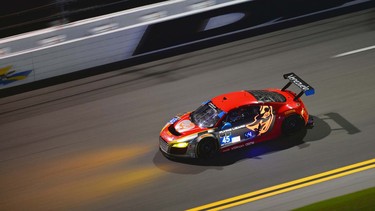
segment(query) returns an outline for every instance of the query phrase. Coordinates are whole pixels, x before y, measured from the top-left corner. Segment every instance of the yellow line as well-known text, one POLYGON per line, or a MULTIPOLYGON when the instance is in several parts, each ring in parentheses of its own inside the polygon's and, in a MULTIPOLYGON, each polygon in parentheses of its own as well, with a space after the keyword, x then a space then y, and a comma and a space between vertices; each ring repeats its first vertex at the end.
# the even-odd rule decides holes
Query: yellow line
MULTIPOLYGON (((235 206, 257 200, 263 198, 271 196, 270 194, 274 195, 304 187, 332 179, 368 169, 375 167, 375 163, 375 159, 371 159, 369 160, 347 166, 336 169, 318 174, 307 177, 289 182, 267 188, 252 192, 241 195, 212 203, 194 208, 187 210, 188 211, 208 210, 218 206, 225 207, 221 209, 223 209, 235 206), (359 167, 369 164, 373 164, 372 165, 360 168, 359 167), (264 195, 247 199, 248 198, 254 196, 259 195, 264 194, 264 195), (292 186, 295 185, 297 186, 287 188, 288 186, 292 186), (332 174, 337 174, 328 177, 327 176, 332 174), (358 168, 359 169, 350 170, 354 168, 358 168), (326 178, 317 179, 321 177, 325 177, 326 178), (270 191, 274 192, 266 194, 263 193, 272 192, 270 191), (227 205, 221 206, 224 204, 229 204, 227 205), (343 171, 347 172, 339 173, 343 171), (313 179, 315 181, 309 181, 313 179), (237 205, 231 205, 235 203, 237 205), (298 184, 303 183, 305 184, 298 184), (284 190, 277 190, 282 189, 284 190), (243 203, 241 202, 246 201, 243 203)), ((214 210, 218 210, 216 207, 214 210)))
POLYGON ((341 177, 358 172, 366 170, 373 168, 375 168, 375 164, 372 164, 372 165, 360 168, 331 176, 316 180, 287 188, 277 191, 276 191, 266 194, 260 196, 245 200, 240 201, 222 206, 209 210, 221 210, 240 205, 254 201, 269 197, 283 193, 298 189, 309 186, 326 181, 341 177))

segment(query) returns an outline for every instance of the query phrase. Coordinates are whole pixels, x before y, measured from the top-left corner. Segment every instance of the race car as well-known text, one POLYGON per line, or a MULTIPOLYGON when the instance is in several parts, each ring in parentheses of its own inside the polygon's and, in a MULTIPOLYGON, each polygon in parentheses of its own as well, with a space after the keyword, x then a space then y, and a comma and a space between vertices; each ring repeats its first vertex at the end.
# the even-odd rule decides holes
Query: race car
POLYGON ((159 142, 159 147, 161 151, 166 157, 173 158, 198 158, 205 159, 210 158, 221 152, 225 152, 251 145, 268 140, 271 140, 283 135, 287 136, 297 132, 307 126, 309 127, 313 126, 313 121, 300 97, 304 94, 307 96, 315 94, 315 89, 293 73, 284 74, 284 78, 290 81, 281 89, 245 90, 227 93, 215 97, 201 104, 196 110, 175 116, 164 126, 160 133, 159 142), (292 83, 302 90, 297 94, 288 89, 292 83))

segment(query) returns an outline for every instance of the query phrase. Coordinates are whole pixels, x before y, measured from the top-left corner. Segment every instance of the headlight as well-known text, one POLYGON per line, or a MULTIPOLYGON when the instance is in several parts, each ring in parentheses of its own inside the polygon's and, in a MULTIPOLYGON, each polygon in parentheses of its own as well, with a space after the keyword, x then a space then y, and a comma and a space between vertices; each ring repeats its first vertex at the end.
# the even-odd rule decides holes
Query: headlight
POLYGON ((189 135, 184 137, 177 140, 176 139, 176 143, 173 144, 172 147, 179 148, 186 148, 189 144, 189 142, 199 136, 197 135, 199 134, 191 134, 193 135, 189 135))
POLYGON ((172 147, 181 148, 186 148, 187 147, 189 143, 185 142, 180 142, 182 143, 177 143, 172 145, 172 147))

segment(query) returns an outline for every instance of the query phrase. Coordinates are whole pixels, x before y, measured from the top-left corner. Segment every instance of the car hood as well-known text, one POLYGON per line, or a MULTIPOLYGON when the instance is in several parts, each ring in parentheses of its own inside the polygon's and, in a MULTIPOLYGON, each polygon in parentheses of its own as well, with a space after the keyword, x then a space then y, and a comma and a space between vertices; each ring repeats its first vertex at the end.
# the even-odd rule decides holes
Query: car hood
POLYGON ((182 115, 179 115, 175 117, 167 123, 167 124, 162 130, 160 134, 160 135, 165 141, 169 142, 176 141, 187 136, 201 132, 208 130, 205 128, 201 128, 193 123, 190 119, 190 115, 191 111, 182 115))
POLYGON ((184 136, 199 132, 206 130, 208 129, 204 128, 201 128, 193 123, 190 119, 190 113, 192 112, 188 112, 181 116, 180 117, 173 125, 174 129, 183 136, 184 136))

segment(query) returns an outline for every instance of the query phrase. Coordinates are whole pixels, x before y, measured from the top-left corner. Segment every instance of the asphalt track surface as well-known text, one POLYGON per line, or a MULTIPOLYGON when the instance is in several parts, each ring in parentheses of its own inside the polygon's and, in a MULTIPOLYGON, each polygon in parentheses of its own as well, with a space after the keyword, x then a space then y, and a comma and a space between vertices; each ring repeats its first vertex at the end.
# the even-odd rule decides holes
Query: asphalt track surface
POLYGON ((369 159, 375 158, 375 82, 375 49, 371 48, 341 57, 333 57, 339 54, 375 45, 375 9, 349 14, 234 42, 162 60, 28 92, 0 99, 0 210, 184 210, 337 168, 369 159), (224 154, 211 162, 177 162, 166 159, 158 150, 158 133, 165 123, 178 113, 195 109, 202 102, 218 94, 243 89, 258 89, 270 87, 281 87, 286 83, 281 74, 293 71, 316 88, 315 96, 302 97, 311 114, 315 117, 316 127, 294 137, 280 139, 224 154))

